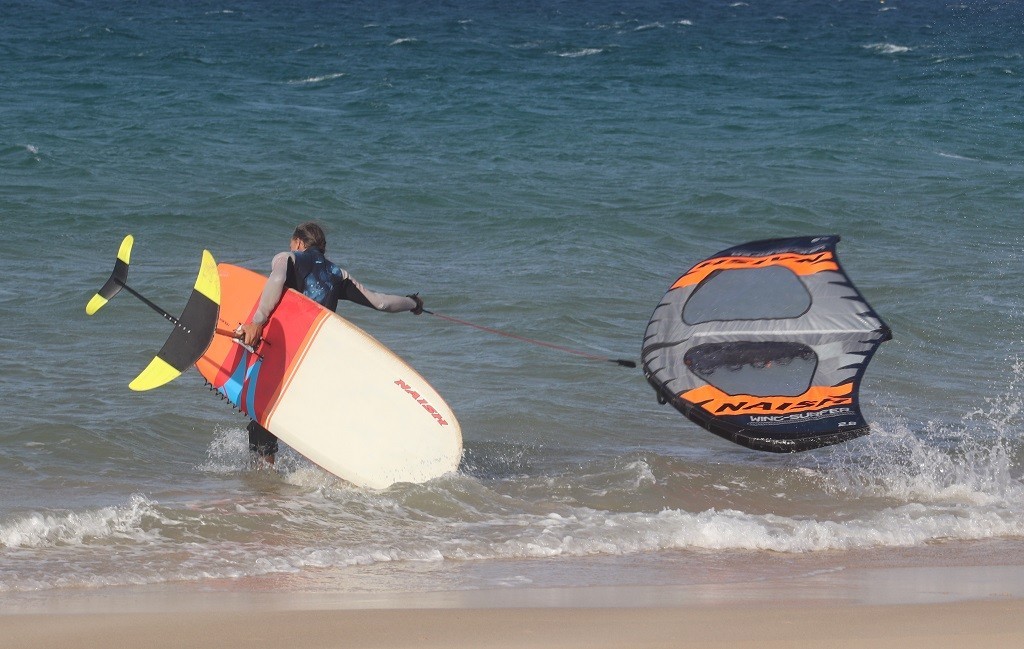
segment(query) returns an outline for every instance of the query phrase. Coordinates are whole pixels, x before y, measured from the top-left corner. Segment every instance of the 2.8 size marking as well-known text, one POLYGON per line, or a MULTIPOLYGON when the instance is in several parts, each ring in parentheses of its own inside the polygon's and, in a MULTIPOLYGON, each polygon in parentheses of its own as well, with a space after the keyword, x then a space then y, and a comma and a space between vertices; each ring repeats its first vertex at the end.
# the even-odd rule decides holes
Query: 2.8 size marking
POLYGON ((448 422, 443 417, 430 403, 408 384, 403 380, 399 379, 393 383, 401 388, 421 405, 437 422, 440 426, 449 426, 448 422))

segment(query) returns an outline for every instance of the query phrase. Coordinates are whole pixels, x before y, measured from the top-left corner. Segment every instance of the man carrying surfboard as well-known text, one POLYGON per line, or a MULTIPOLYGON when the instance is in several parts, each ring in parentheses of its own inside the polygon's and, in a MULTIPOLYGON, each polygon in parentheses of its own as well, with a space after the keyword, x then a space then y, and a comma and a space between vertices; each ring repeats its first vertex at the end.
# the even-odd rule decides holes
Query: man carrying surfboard
MULTIPOLYGON (((339 300, 348 300, 379 311, 392 312, 410 311, 418 315, 423 312, 423 300, 416 294, 401 296, 379 293, 366 289, 347 272, 326 258, 326 236, 322 228, 313 221, 298 225, 293 233, 288 251, 279 253, 273 258, 271 273, 262 293, 259 305, 251 321, 238 327, 236 333, 245 345, 255 346, 261 338, 264 326, 287 288, 292 288, 329 309, 336 310, 339 300)), ((254 420, 248 425, 250 450, 272 465, 278 449, 277 437, 254 420)))

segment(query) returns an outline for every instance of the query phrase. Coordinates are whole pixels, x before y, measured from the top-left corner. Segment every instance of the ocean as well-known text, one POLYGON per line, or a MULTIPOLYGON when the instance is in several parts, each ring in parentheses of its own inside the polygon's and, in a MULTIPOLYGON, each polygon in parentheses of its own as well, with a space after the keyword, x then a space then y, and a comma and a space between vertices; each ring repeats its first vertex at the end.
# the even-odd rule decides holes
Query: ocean
POLYGON ((0 7, 0 448, 0 599, 15 602, 137 587, 232 592, 428 593, 592 586, 701 585, 871 567, 947 565, 1024 566, 1024 295, 1024 44, 1024 11, 1020 2, 903 0, 589 0, 332 2, 4 0, 0 7), (184 307, 204 248, 217 259, 265 272, 296 224, 311 218, 325 225, 329 256, 370 288, 399 295, 419 291, 431 311, 600 356, 638 360, 646 322, 672 282, 693 264, 724 248, 762 238, 838 233, 843 267, 894 333, 868 367, 860 398, 873 434, 838 446, 792 455, 763 454, 721 440, 657 401, 642 373, 426 316, 383 314, 345 302, 338 311, 400 354, 439 390, 461 421, 466 455, 458 472, 424 484, 369 491, 348 486, 284 447, 276 471, 251 469, 243 418, 208 393, 195 371, 154 392, 132 393, 127 386, 169 335, 169 324, 126 294, 89 318, 83 306, 108 276, 122 236, 135 235, 129 284, 172 313, 184 307))

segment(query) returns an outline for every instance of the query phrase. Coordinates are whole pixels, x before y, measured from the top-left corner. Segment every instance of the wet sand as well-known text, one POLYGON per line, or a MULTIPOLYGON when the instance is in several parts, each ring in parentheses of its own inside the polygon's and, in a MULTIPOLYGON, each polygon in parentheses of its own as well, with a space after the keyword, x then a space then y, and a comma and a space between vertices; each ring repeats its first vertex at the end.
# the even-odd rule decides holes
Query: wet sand
POLYGON ((860 647, 914 649, 949 647, 1018 648, 1024 643, 1024 600, 934 604, 836 607, 817 603, 783 602, 736 607, 724 605, 660 608, 521 608, 251 611, 203 611, 183 615, 178 612, 35 615, 0 616, 5 648, 74 646, 83 649, 118 647, 362 647, 387 649, 405 647, 581 648, 706 647, 860 647))
POLYGON ((94 649, 116 646, 163 647, 329 647, 398 649, 404 647, 583 648, 704 647, 858 647, 914 649, 949 647, 1024 647, 1024 580, 1019 566, 955 568, 895 568, 824 573, 796 580, 678 586, 630 586, 543 588, 417 593, 336 593, 214 592, 187 585, 78 592, 56 598, 1 598, 0 636, 6 649, 39 648, 61 646, 94 649))

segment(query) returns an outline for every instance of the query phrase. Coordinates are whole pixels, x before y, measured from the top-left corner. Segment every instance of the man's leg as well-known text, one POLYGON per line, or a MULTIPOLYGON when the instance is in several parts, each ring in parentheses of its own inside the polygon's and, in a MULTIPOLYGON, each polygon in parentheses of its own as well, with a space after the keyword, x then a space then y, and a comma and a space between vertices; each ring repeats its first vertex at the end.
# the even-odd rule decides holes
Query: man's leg
POLYGON ((246 428, 249 434, 249 450, 272 466, 275 462, 275 455, 278 451, 278 438, 253 419, 246 428))

